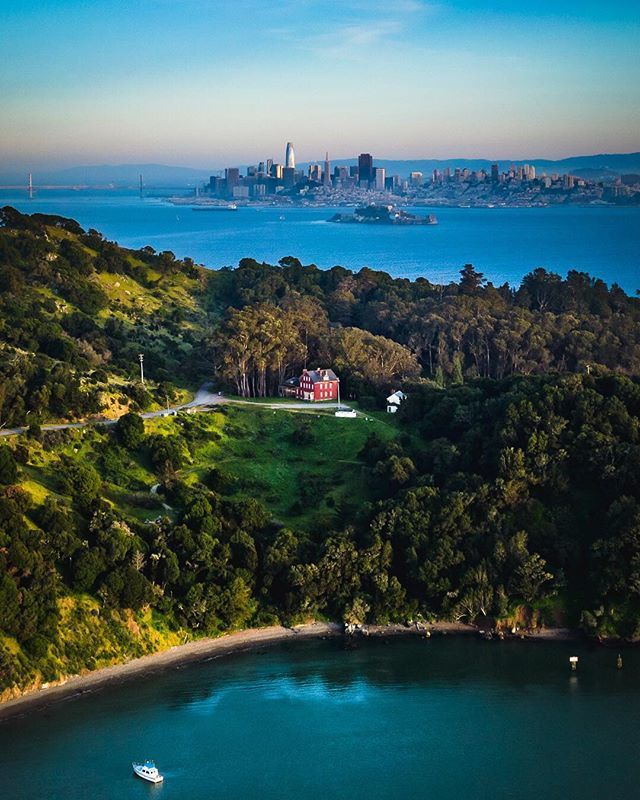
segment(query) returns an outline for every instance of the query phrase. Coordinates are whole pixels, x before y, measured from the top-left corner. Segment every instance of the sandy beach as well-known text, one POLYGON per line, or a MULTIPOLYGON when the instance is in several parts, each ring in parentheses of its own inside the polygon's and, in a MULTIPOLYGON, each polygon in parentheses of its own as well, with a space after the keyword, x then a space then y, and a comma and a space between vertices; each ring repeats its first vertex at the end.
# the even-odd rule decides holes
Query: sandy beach
POLYGON ((64 681, 37 690, 29 691, 19 697, 0 704, 0 721, 11 716, 39 709, 72 696, 94 691, 141 674, 148 674, 175 666, 198 661, 210 657, 219 657, 233 653, 291 640, 342 635, 343 627, 337 624, 316 622, 289 628, 278 626, 245 630, 214 638, 200 639, 123 663, 68 678, 64 681))
MULTIPOLYGON (((72 697, 95 691, 137 676, 154 673, 180 665, 295 640, 344 636, 344 626, 338 623, 311 622, 290 628, 279 626, 243 630, 216 638, 204 638, 125 662, 67 678, 61 682, 27 692, 16 698, 0 703, 0 722, 10 717, 38 710, 72 697)), ((380 625, 370 625, 355 631, 356 636, 378 638, 402 636, 457 635, 477 635, 482 632, 478 627, 462 623, 448 622, 431 622, 418 627, 400 624, 380 625)), ((507 638, 513 639, 562 641, 574 639, 578 636, 575 630, 560 628, 550 628, 534 633, 523 631, 507 638)))

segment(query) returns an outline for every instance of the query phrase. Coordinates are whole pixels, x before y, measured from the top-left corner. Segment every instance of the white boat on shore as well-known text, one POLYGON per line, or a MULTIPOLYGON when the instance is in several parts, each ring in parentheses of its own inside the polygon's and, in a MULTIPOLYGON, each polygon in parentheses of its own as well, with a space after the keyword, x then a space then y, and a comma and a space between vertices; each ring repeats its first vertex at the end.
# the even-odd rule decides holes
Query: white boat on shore
POLYGON ((147 781, 155 784, 161 782, 165 779, 158 771, 153 761, 148 760, 141 764, 132 763, 132 767, 135 775, 147 781))

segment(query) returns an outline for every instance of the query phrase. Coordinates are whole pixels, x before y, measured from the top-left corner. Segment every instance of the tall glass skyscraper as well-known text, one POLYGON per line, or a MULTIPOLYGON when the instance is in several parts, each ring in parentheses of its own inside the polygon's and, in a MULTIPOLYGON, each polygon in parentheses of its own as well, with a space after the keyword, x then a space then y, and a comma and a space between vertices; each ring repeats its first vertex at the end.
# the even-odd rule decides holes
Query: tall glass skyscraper
POLYGON ((373 179, 373 159, 371 155, 366 153, 359 154, 358 163, 359 180, 361 184, 370 184, 373 179))
POLYGON ((295 168, 295 156, 293 144, 292 142, 287 142, 286 148, 285 161, 285 167, 291 168, 295 168))

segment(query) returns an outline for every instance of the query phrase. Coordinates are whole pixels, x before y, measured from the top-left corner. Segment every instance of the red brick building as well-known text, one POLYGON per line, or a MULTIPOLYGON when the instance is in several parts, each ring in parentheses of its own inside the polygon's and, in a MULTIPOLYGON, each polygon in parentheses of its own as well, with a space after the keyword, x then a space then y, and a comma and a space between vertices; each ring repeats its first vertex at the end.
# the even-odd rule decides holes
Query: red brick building
POLYGON ((304 370, 299 378, 292 378, 284 382, 280 388, 280 396, 287 396, 312 402, 338 400, 339 379, 332 369, 325 369, 319 368, 314 370, 304 370))

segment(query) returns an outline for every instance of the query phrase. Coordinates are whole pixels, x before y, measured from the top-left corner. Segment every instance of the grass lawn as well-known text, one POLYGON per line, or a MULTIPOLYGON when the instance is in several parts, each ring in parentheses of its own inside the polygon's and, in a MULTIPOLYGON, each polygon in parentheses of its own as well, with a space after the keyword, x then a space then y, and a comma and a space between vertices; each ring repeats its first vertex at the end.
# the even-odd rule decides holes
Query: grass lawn
MULTIPOLYGON (((265 503, 277 520, 308 530, 331 529, 339 524, 341 513, 350 508, 356 508, 370 498, 363 464, 358 455, 370 433, 375 431, 383 440, 397 436, 397 429, 372 418, 345 419, 311 409, 303 414, 243 405, 233 406, 225 406, 225 412, 195 415, 191 419, 200 432, 193 448, 192 464, 183 471, 183 478, 189 481, 203 478, 211 467, 216 467, 231 478, 231 494, 237 496, 252 496, 265 503)), ((172 418, 162 420, 162 431, 167 433, 167 424, 177 424, 172 418)))
MULTIPOLYGON (((352 419, 338 418, 316 406, 299 413, 253 405, 225 405, 220 410, 179 417, 161 417, 145 421, 146 434, 183 435, 188 444, 188 455, 178 477, 190 483, 204 479, 212 467, 218 468, 228 479, 227 495, 233 497, 254 497, 264 503, 276 519, 301 531, 329 531, 341 526, 341 517, 349 515, 370 499, 365 468, 359 454, 369 435, 374 432, 384 439, 394 438, 398 433, 398 427, 377 415, 352 419)), ((65 491, 59 476, 61 454, 71 456, 94 466, 104 480, 102 495, 126 516, 141 520, 153 519, 165 510, 149 508, 144 499, 153 484, 161 479, 153 472, 145 447, 134 453, 107 447, 110 435, 88 428, 83 431, 67 431, 53 450, 46 450, 36 443, 29 443, 29 463, 23 466, 23 485, 36 503, 65 491)))

